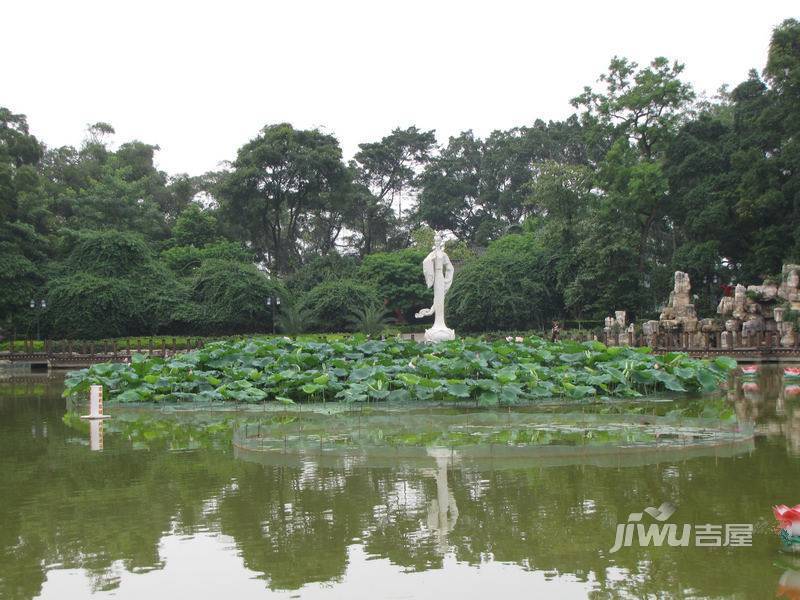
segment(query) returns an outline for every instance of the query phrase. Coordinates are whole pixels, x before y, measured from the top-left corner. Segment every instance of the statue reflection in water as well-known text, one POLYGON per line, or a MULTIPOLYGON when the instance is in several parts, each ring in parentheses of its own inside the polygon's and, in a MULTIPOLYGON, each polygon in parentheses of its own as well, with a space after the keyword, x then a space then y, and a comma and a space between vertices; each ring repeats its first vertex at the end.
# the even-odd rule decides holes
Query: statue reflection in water
POLYGON ((454 527, 458 518, 458 510, 454 496, 448 485, 448 468, 451 454, 449 450, 442 448, 430 448, 427 453, 436 460, 436 468, 427 470, 426 475, 435 477, 436 483, 436 498, 430 500, 428 504, 427 525, 429 530, 436 533, 439 551, 444 554, 448 549, 447 536, 454 527))

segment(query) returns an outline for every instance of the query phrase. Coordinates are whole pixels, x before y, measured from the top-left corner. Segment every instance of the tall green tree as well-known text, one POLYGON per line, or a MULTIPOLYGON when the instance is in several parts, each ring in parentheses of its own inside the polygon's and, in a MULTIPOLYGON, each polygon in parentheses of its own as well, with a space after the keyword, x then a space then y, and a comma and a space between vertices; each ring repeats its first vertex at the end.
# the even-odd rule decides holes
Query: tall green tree
POLYGON ((0 327, 5 326, 15 327, 14 320, 25 319, 25 307, 43 281, 42 267, 48 251, 47 242, 30 218, 38 215, 40 180, 37 169, 44 150, 37 138, 30 133, 25 116, 0 106, 0 327))
POLYGON ((302 261, 304 241, 313 240, 317 249, 332 249, 339 230, 316 227, 316 220, 341 221, 350 201, 348 173, 342 161, 341 149, 336 139, 317 130, 297 130, 287 123, 265 126, 258 136, 240 148, 230 171, 222 175, 216 190, 223 216, 234 226, 243 240, 249 243, 274 273, 287 274, 302 261))
MULTIPOLYGON (((669 188, 664 171, 664 158, 681 125, 687 120, 694 95, 691 85, 681 80, 682 64, 658 57, 644 68, 625 58, 613 57, 607 72, 599 77, 599 90, 588 87, 571 102, 580 110, 581 121, 592 144, 608 144, 609 150, 598 163, 596 183, 601 192, 601 203, 606 205, 598 216, 612 216, 618 221, 607 224, 612 230, 623 224, 626 234, 617 238, 616 243, 631 239, 628 232, 635 232, 636 243, 623 254, 635 255, 635 260, 625 264, 625 271, 634 268, 638 302, 625 307, 629 310, 655 311, 658 298, 667 291, 661 289, 657 266, 670 261, 671 251, 665 241, 669 234, 670 225, 666 219, 670 199, 669 188)), ((633 281, 634 277, 626 272, 624 278, 633 281)))
POLYGON ((778 271, 783 260, 800 258, 800 151, 800 119, 797 106, 800 101, 800 22, 789 18, 773 31, 763 83, 753 74, 749 80, 734 90, 737 112, 737 127, 750 132, 748 146, 740 149, 734 157, 734 167, 741 173, 740 186, 740 199, 737 205, 737 213, 748 226, 751 250, 749 273, 774 273, 778 271))
POLYGON ((481 167, 483 147, 482 141, 469 130, 455 137, 451 137, 447 144, 426 168, 421 176, 422 189, 416 211, 418 220, 437 230, 444 229, 450 230, 461 239, 473 240, 483 218, 482 208, 480 202, 481 176, 481 167))
POLYGON ((449 229, 462 240, 483 245, 509 231, 530 214, 531 205, 527 201, 530 185, 536 175, 534 165, 550 160, 564 164, 587 164, 589 157, 581 126, 575 117, 563 122, 545 122, 538 120, 531 126, 493 132, 485 141, 475 137, 471 130, 450 138, 447 144, 429 164, 421 176, 422 188, 415 218, 437 229, 449 229))
POLYGON ((597 199, 592 193, 593 173, 588 166, 564 164, 553 161, 547 161, 533 166, 535 176, 528 187, 529 195, 526 201, 532 215, 526 222, 526 229, 535 232, 543 247, 549 264, 554 271, 557 288, 563 295, 565 308, 572 316, 580 318, 586 310, 588 295, 577 283, 581 265, 578 252, 587 220, 594 209, 597 199))
MULTIPOLYGON (((397 128, 377 142, 362 143, 351 164, 357 182, 362 187, 358 196, 359 210, 353 213, 353 218, 350 224, 357 233, 353 241, 363 256, 377 249, 386 249, 392 245, 393 239, 403 235, 398 229, 403 217, 403 198, 413 198, 417 188, 419 171, 428 161, 436 141, 434 131, 423 131, 412 125, 406 129, 397 128), (393 210, 397 202, 397 212, 393 210)), ((403 246, 408 244, 407 234, 404 240, 395 239, 394 243, 403 246)))
POLYGON ((74 229, 94 229, 111 228, 139 233, 152 240, 165 240, 169 235, 169 226, 188 200, 180 182, 172 184, 169 177, 155 167, 155 156, 158 146, 136 141, 122 143, 115 152, 105 145, 107 136, 91 133, 101 123, 91 127, 87 139, 79 151, 69 146, 48 150, 43 161, 42 170, 47 195, 51 198, 50 208, 59 224, 74 229))

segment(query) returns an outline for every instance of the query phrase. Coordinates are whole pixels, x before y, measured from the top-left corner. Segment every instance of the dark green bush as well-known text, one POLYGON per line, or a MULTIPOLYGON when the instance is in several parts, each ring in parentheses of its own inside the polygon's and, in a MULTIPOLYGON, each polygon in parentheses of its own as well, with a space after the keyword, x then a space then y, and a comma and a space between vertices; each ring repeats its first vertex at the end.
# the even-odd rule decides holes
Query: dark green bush
POLYGON ((140 235, 111 230, 101 232, 95 231, 67 232, 62 243, 71 245, 71 249, 48 283, 46 293, 48 307, 43 317, 44 329, 49 335, 76 338, 95 338, 158 333, 169 327, 173 310, 184 296, 184 289, 161 263, 157 262, 149 247, 140 235))
POLYGON ((78 232, 66 232, 61 244, 63 249, 68 254, 60 269, 63 274, 83 272, 103 277, 120 277, 152 274, 157 268, 154 256, 150 248, 141 235, 128 232, 113 230, 100 231, 87 230, 78 232))
POLYGON ((231 242, 221 241, 216 243, 202 247, 197 247, 193 245, 172 247, 161 252, 161 258, 168 268, 179 276, 188 276, 205 261, 214 259, 245 263, 251 263, 253 259, 252 253, 247 250, 238 242, 231 242))
POLYGON ((194 273, 190 281, 189 302, 180 306, 174 315, 175 320, 180 323, 182 328, 192 333, 236 333, 269 331, 272 327, 272 308, 266 304, 268 299, 287 295, 282 285, 268 277, 251 264, 219 260, 206 260, 194 273))
POLYGON ((456 276, 447 297, 447 317, 449 325, 466 332, 475 332, 493 330, 518 330, 541 329, 560 313, 559 299, 551 290, 555 289, 552 270, 548 266, 544 253, 531 234, 506 236, 491 245, 485 255, 468 263, 456 276))
POLYGON ((414 312, 431 305, 433 294, 431 289, 427 288, 422 268, 422 262, 427 255, 427 251, 415 249, 408 249, 389 253, 377 253, 366 256, 357 272, 359 280, 372 284, 378 292, 383 304, 387 307, 394 317, 401 322, 413 322, 414 312))
POLYGON ((87 273, 77 273, 73 275, 57 278, 49 282, 47 296, 49 300, 46 315, 48 327, 52 334, 59 337, 78 338, 90 338, 117 337, 130 334, 144 333, 146 318, 150 318, 149 309, 140 297, 140 291, 134 283, 127 279, 102 277, 87 273))
POLYGON ((313 316, 316 330, 333 332, 350 330, 351 326, 349 320, 352 308, 361 308, 379 302, 378 295, 374 287, 349 279, 326 282, 318 285, 300 299, 300 308, 308 310, 313 316))

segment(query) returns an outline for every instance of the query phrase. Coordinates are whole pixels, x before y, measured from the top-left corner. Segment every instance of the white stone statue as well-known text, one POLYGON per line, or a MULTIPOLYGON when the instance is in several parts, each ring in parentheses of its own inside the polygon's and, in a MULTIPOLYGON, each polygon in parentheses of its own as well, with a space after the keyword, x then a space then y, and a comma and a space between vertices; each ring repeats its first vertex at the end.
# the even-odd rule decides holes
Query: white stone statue
POLYGON ((451 340, 455 339, 455 331, 446 327, 444 315, 444 304, 445 296, 452 283, 454 268, 448 256, 444 251, 444 232, 435 232, 433 251, 423 260, 423 270, 427 286, 433 287, 434 297, 432 307, 421 310, 415 314, 415 318, 423 318, 431 315, 435 316, 433 326, 425 331, 425 341, 432 342, 451 340))

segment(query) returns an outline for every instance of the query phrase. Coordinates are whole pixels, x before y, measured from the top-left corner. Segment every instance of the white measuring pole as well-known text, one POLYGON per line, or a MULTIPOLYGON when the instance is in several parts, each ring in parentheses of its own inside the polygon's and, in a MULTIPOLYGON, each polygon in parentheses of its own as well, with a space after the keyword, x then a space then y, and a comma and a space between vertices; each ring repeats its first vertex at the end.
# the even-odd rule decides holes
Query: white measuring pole
POLYGON ((89 414, 81 416, 81 418, 90 419, 101 419, 110 418, 109 416, 103 414, 103 387, 100 385, 90 385, 89 414))

